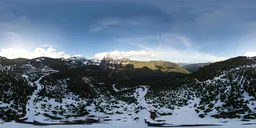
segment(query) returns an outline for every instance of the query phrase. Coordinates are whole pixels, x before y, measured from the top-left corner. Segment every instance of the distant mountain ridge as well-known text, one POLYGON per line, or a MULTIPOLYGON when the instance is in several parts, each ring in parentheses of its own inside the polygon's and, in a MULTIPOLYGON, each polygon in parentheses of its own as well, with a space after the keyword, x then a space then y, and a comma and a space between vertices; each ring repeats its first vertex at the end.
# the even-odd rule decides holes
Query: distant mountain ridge
POLYGON ((212 63, 197 63, 193 64, 188 64, 182 67, 185 69, 190 72, 195 72, 199 70, 201 68, 210 64, 212 63))

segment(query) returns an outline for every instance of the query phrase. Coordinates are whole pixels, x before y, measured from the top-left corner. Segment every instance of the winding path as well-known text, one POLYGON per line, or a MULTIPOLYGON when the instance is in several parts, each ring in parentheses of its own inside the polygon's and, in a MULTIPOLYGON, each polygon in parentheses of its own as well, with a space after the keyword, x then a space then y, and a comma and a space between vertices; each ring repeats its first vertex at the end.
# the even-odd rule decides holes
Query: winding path
POLYGON ((25 119, 25 122, 34 122, 34 115, 35 109, 34 105, 35 105, 34 101, 37 95, 40 91, 42 89, 42 85, 40 84, 40 80, 46 76, 50 75, 50 74, 58 72, 59 71, 53 70, 51 70, 50 73, 48 73, 42 76, 36 81, 34 83, 29 81, 27 78, 28 78, 27 76, 23 75, 23 77, 25 77, 32 87, 35 84, 37 88, 36 89, 31 96, 26 106, 26 113, 25 117, 22 118, 25 119))
POLYGON ((145 120, 148 120, 150 116, 150 114, 148 110, 147 109, 148 104, 147 103, 145 99, 145 97, 148 91, 148 87, 144 86, 139 86, 141 87, 137 88, 134 94, 135 98, 136 97, 140 107, 141 107, 141 108, 138 114, 138 123, 137 121, 138 125, 141 125, 139 126, 143 127, 147 126, 147 123, 146 125, 145 120))

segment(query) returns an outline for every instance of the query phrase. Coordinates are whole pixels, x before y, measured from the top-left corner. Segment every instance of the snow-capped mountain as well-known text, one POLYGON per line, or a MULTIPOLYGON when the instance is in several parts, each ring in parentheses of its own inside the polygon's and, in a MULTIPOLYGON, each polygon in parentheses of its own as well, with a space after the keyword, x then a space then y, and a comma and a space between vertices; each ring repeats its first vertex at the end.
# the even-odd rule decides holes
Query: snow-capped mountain
POLYGON ((155 70, 143 67, 138 69, 134 68, 127 68, 127 63, 124 67, 112 63, 109 65, 79 57, 74 57, 67 59, 55 59, 43 57, 30 60, 26 59, 18 59, 10 60, 5 58, 1 58, 0 65, 0 93, 1 98, 0 105, 0 118, 1 122, 16 121, 20 123, 28 123, 37 125, 68 124, 96 124, 100 123, 121 124, 133 124, 137 126, 203 126, 228 125, 234 123, 238 124, 251 123, 255 123, 256 115, 256 58, 238 57, 221 62, 213 63, 202 68, 197 72, 190 74, 173 77, 173 74, 159 70, 157 65, 155 70), (151 74, 139 79, 134 79, 130 74, 151 74), (151 82, 144 82, 147 80, 151 82))

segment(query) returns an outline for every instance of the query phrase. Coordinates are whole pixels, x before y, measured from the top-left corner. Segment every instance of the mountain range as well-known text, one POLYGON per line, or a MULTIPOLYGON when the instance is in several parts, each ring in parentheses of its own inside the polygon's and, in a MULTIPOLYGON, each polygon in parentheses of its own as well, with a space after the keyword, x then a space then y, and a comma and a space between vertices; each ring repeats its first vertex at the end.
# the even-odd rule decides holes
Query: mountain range
POLYGON ((239 120, 240 124, 249 123, 255 123, 256 115, 256 57, 238 57, 215 63, 195 64, 191 66, 180 67, 177 64, 165 61, 149 61, 119 60, 107 59, 100 61, 91 60, 80 57, 72 57, 68 59, 56 59, 43 57, 32 59, 8 59, 1 56, 0 61, 0 122, 4 123, 12 121, 37 125, 70 124, 117 123, 137 123, 143 126, 179 126, 183 125, 200 126, 209 126, 226 125, 230 123, 234 120, 239 120), (194 70, 189 70, 191 67, 201 67, 194 70))

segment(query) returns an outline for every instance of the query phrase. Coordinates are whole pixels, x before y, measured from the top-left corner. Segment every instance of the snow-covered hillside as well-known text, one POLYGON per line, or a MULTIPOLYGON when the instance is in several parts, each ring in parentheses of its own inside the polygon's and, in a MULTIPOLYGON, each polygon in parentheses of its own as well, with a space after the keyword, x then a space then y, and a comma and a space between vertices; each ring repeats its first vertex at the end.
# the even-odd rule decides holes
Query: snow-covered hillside
MULTIPOLYGON (((233 63, 227 67, 222 67, 215 71, 210 71, 212 77, 201 77, 199 73, 186 76, 170 81, 167 85, 161 86, 156 83, 156 86, 143 85, 123 86, 112 79, 108 79, 109 73, 113 73, 112 69, 110 71, 98 65, 90 63, 85 59, 78 58, 62 59, 38 58, 34 60, 24 60, 19 63, 6 60, 1 66, 1 74, 0 83, 1 87, 0 122, 0 126, 9 127, 30 127, 30 125, 62 125, 68 128, 70 124, 90 125, 87 127, 118 127, 125 126, 134 127, 143 127, 196 126, 248 127, 255 126, 256 122, 256 64, 252 58, 245 59, 251 62, 244 64, 233 63), (16 121, 16 123, 8 121, 16 121)), ((121 71, 116 71, 115 76, 121 71)), ((48 126, 51 127, 61 127, 59 126, 48 126)), ((74 127, 83 127, 81 126, 71 126, 74 127)))

